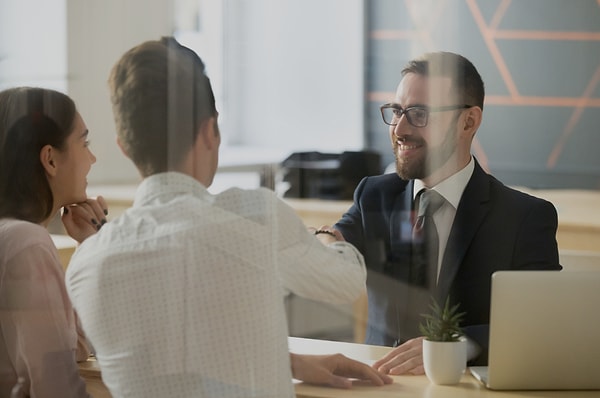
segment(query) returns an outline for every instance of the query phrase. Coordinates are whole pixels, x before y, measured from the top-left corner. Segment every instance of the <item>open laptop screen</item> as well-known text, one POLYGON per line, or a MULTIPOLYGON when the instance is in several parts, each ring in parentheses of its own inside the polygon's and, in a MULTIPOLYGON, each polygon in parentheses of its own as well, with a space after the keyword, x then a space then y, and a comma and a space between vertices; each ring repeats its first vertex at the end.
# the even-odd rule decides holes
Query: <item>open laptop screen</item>
MULTIPOLYGON (((489 362, 487 386, 493 389, 600 389, 600 264, 598 271, 565 272, 551 271, 500 271, 493 274, 491 304, 489 362)), ((472 369, 472 373, 476 373, 478 369, 472 369)))

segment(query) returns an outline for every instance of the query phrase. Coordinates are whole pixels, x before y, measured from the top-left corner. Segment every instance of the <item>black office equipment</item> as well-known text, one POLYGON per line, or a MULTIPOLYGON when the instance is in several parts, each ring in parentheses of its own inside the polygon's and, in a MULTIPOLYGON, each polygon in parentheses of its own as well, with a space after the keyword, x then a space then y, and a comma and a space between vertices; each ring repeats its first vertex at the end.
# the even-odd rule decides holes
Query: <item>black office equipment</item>
POLYGON ((283 181, 288 182, 290 186, 283 197, 298 198, 313 198, 337 200, 351 200, 356 186, 364 176, 381 174, 381 156, 378 152, 370 151, 347 151, 340 153, 323 153, 322 152, 297 152, 292 154, 282 162, 284 173, 283 181))

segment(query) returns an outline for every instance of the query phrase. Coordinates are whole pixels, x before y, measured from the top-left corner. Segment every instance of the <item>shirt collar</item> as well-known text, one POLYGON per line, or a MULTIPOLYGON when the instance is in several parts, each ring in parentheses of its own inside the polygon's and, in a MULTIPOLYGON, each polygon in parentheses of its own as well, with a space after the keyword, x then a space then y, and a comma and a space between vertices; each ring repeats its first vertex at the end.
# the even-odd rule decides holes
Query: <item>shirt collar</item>
POLYGON ((178 172, 165 172, 152 175, 144 179, 137 188, 134 199, 133 206, 141 206, 152 202, 158 198, 166 196, 172 196, 184 194, 189 194, 205 200, 211 200, 212 196, 204 186, 198 181, 192 177, 186 174, 178 172))
MULTIPOLYGON (((432 188, 440 194, 456 209, 460 201, 463 192, 474 171, 474 161, 472 156, 469 163, 461 170, 441 182, 432 188)), ((421 189, 426 188, 422 180, 414 180, 413 200, 421 189)))

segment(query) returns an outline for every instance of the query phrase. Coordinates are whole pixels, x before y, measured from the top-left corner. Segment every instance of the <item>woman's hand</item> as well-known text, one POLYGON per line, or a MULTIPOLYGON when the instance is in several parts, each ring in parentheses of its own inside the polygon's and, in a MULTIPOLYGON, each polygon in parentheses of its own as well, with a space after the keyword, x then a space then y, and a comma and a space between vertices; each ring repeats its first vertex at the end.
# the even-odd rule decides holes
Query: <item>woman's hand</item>
POLYGON ((99 196, 95 199, 89 198, 85 201, 80 203, 69 205, 63 207, 63 213, 61 219, 69 236, 81 243, 88 237, 97 232, 107 221, 106 217, 108 213, 107 204, 102 196, 99 196))

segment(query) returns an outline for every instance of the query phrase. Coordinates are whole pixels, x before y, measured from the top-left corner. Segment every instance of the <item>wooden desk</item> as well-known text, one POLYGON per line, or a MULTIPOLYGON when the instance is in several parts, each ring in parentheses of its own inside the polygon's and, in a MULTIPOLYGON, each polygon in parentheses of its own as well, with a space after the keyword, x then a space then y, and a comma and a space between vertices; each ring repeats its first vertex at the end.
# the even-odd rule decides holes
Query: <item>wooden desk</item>
POLYGON ((88 362, 79 363, 79 370, 80 374, 85 381, 87 391, 92 397, 97 398, 112 398, 112 396, 102 381, 100 367, 95 359, 88 359, 88 362))
MULTIPOLYGON (((361 385, 355 385, 351 390, 342 390, 299 383, 294 386, 298 398, 366 398, 370 397, 385 398, 411 397, 446 398, 491 398, 564 397, 572 398, 585 397, 600 397, 600 391, 496 391, 488 390, 467 371, 457 386, 438 386, 430 383, 426 376, 394 376, 394 383, 381 387, 376 387, 361 385)), ((326 354, 341 353, 351 358, 368 363, 380 358, 392 348, 359 344, 297 338, 289 338, 289 346, 290 352, 305 354, 326 354)))
MULTIPOLYGON (((534 397, 563 398, 600 397, 600 391, 496 391, 488 390, 467 371, 457 386, 438 386, 430 383, 426 376, 394 376, 394 384, 378 387, 357 384, 348 390, 335 389, 328 387, 315 386, 295 381, 295 390, 298 398, 362 398, 375 397, 380 398, 393 397, 420 398, 424 397, 431 398, 529 398, 534 397)), ((373 346, 368 345, 289 337, 289 348, 290 352, 302 354, 326 354, 341 353, 351 358, 369 363, 381 357, 391 349, 387 347, 373 346)), ((96 398, 110 398, 111 396, 102 382, 99 367, 96 361, 89 361, 80 365, 80 372, 86 381, 88 392, 96 398)))

